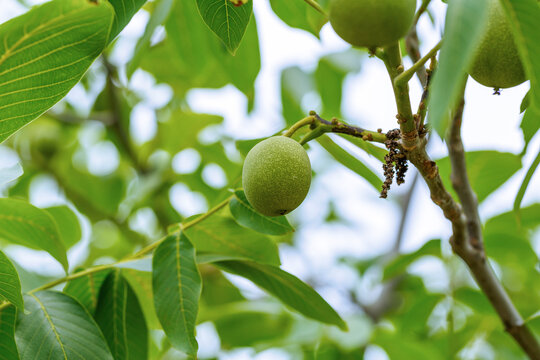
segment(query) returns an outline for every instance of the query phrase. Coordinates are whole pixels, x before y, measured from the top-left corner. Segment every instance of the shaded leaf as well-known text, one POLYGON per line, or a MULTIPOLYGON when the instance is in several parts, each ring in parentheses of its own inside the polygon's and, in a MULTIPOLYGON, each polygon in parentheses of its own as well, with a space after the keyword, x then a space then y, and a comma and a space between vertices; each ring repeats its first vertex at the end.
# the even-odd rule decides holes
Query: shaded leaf
POLYGON ((0 347, 3 351, 0 351, 0 360, 19 360, 19 356, 14 337, 15 327, 17 316, 17 310, 15 306, 11 305, 0 307, 0 347))
POLYGON ((405 272, 407 267, 416 260, 424 256, 431 255, 441 257, 441 243, 440 239, 434 239, 430 240, 417 250, 411 253, 401 255, 392 260, 384 269, 383 281, 405 272))
POLYGON ((2 47, 0 58, 0 136, 0 143, 22 127, 36 118, 65 96, 72 87, 78 82, 95 59, 100 54, 107 44, 113 19, 113 11, 107 0, 95 3, 84 0, 56 0, 32 9, 22 15, 3 23, 0 27, 0 43, 2 47))
POLYGON ((21 360, 50 359, 57 359, 114 360, 100 330, 96 323, 78 302, 69 296, 55 291, 44 291, 25 296, 25 314, 19 314, 19 320, 15 334, 21 360))
POLYGON ((24 310, 23 300, 21 290, 21 286, 18 274, 15 268, 7 256, 0 250, 0 300, 4 299, 8 301, 12 304, 16 306, 20 311, 24 310))
POLYGON ((146 320, 146 322, 151 329, 157 329, 162 328, 156 315, 153 296, 152 285, 152 273, 147 271, 143 271, 125 268, 121 270, 123 275, 136 295, 146 320))
POLYGON ((526 191, 533 176, 540 163, 540 149, 539 151, 535 159, 534 159, 526 173, 521 185, 515 198, 513 207, 515 211, 519 218, 521 203, 526 191))
POLYGON ((243 190, 235 191, 235 195, 229 203, 229 207, 232 214, 236 221, 241 225, 262 233, 272 235, 282 235, 295 230, 292 227, 285 216, 273 217, 268 217, 260 214, 250 205, 245 195, 243 190))
POLYGON ((67 250, 81 239, 82 234, 78 218, 72 210, 68 206, 62 205, 60 206, 56 206, 43 209, 48 212, 53 218, 57 224, 60 236, 67 250))
POLYGON ((278 249, 275 243, 269 238, 252 230, 243 227, 239 225, 231 218, 218 215, 213 215, 207 219, 185 230, 186 234, 194 245, 198 252, 206 252, 217 255, 223 255, 254 260, 259 262, 278 265, 280 264, 278 249))
POLYGON ((286 272, 275 266, 248 261, 224 261, 215 263, 220 268, 233 274, 247 278, 260 287, 276 297, 284 303, 305 316, 319 321, 324 323, 336 325, 342 329, 346 329, 347 325, 345 323, 333 308, 313 289, 292 274, 286 272))
POLYGON ((10 242, 23 245, 28 247, 41 249, 46 251, 62 264, 62 265, 67 272, 68 264, 66 254, 66 250, 60 236, 57 225, 52 217, 44 210, 37 208, 30 204, 24 201, 4 198, 0 200, 0 237, 10 242))
POLYGON ((168 17, 172 8, 174 1, 172 0, 158 0, 151 14, 143 35, 138 41, 132 57, 126 67, 126 72, 128 77, 131 77, 139 65, 141 59, 146 53, 150 47, 151 39, 155 31, 168 17))
POLYGON ((280 0, 270 0, 270 4, 273 10, 279 18, 289 26, 305 30, 318 37, 319 37, 319 33, 322 27, 327 21, 324 16, 305 3, 300 1, 280 0))
POLYGON ((522 154, 525 154, 530 141, 540 128, 540 110, 535 107, 530 107, 526 109, 521 122, 520 127, 522 130, 525 143, 524 150, 523 148, 522 154))
POLYGON ((367 166, 358 159, 349 153, 327 136, 324 135, 317 138, 316 141, 337 161, 363 178, 369 183, 378 191, 381 191, 383 181, 367 166))
POLYGON ((220 338, 223 348, 248 347, 271 341, 278 341, 286 335, 292 324, 292 318, 290 314, 282 313, 275 314, 273 313, 250 311, 241 311, 232 313, 226 314, 213 321, 220 338))
POLYGON ((357 137, 350 136, 342 134, 339 134, 339 136, 356 146, 363 150, 370 155, 382 162, 384 162, 385 155, 389 152, 385 149, 377 146, 370 142, 357 137))
POLYGON ((109 273, 102 286, 99 295, 99 299, 95 314, 95 318, 103 333, 115 360, 132 359, 146 359, 148 351, 148 331, 143 314, 135 294, 123 277, 120 269, 114 269, 109 273))
MULTIPOLYGON (((479 204, 490 194, 496 190, 503 184, 516 172, 521 168, 521 161, 519 156, 509 153, 504 153, 496 151, 471 151, 466 153, 466 161, 468 174, 470 183, 478 198, 479 204)), ((451 167, 449 157, 445 157, 436 161, 445 187, 454 195, 455 195, 450 179, 451 167)))
POLYGON ((430 90, 428 118, 428 123, 436 130, 440 137, 444 139, 449 120, 449 115, 458 100, 459 93, 463 85, 468 67, 473 58, 475 47, 480 40, 487 20, 488 0, 471 1, 465 0, 454 0, 448 3, 442 47, 440 52, 439 63, 434 75, 430 90))
POLYGON ((302 99, 307 94, 314 91, 315 87, 315 83, 312 75, 304 71, 296 66, 282 69, 281 78, 281 92, 282 114, 285 120, 287 126, 290 126, 307 115, 301 106, 302 99))
POLYGON ((195 327, 198 310, 198 304, 201 293, 201 277, 195 261, 195 249, 184 232, 170 235, 162 242, 154 252, 152 264, 153 270, 153 276, 152 281, 155 309, 161 324, 169 340, 173 346, 191 356, 196 357, 198 346, 195 336, 195 327))
POLYGON ((219 37, 230 53, 234 55, 243 37, 251 16, 253 3, 250 2, 242 6, 234 6, 229 0, 197 0, 197 5, 200 13, 204 21, 213 32, 219 37))
POLYGON ((64 288, 63 292, 71 296, 80 302, 82 306, 86 308, 88 312, 92 315, 94 314, 97 306, 100 289, 105 279, 109 273, 108 269, 103 271, 95 272, 69 281, 64 288))

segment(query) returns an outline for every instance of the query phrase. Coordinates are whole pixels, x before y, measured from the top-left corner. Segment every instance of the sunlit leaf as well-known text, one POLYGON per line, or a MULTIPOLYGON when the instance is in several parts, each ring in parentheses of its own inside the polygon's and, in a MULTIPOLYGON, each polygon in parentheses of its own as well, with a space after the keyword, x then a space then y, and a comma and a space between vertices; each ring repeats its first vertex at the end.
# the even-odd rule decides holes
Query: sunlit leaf
POLYGON ((72 210, 68 206, 62 205, 60 206, 55 206, 44 209, 46 211, 51 215, 57 224, 60 236, 67 250, 81 239, 82 234, 78 218, 72 210))
POLYGON ((248 23, 251 16, 253 3, 250 2, 242 6, 236 6, 227 0, 197 0, 198 9, 204 21, 208 26, 221 40, 225 45, 231 54, 235 53, 242 39, 248 23))
POLYGON ((195 336, 195 326, 198 310, 198 304, 201 293, 201 277, 195 262, 195 249, 184 232, 171 235, 164 240, 155 251, 153 257, 153 277, 152 281, 155 307, 157 315, 169 340, 173 346, 191 356, 196 357, 198 346, 195 336))
POLYGON ((82 0, 56 0, 34 8, 22 15, 0 25, 0 41, 2 45, 0 55, 0 142, 28 123, 36 118, 65 96, 72 87, 78 82, 95 59, 100 54, 107 44, 113 19, 113 10, 107 1, 93 2, 82 0))
POLYGON ((96 323, 78 302, 69 296, 55 291, 44 291, 25 296, 25 314, 19 314, 19 319, 15 333, 17 346, 19 350, 21 360, 31 360, 47 358, 56 359, 114 360, 100 330, 96 323))
POLYGON ((279 299, 285 304, 307 317, 317 320, 321 322, 335 325, 345 330, 347 326, 343 320, 331 306, 314 290, 309 286, 293 275, 280 269, 279 267, 248 261, 225 261, 216 263, 215 264, 222 269, 228 272, 247 278, 260 287, 279 299))
POLYGON ((66 254, 66 250, 60 236, 57 225, 51 215, 44 210, 37 208, 30 204, 20 200, 8 199, 0 199, 0 237, 10 242, 34 248, 45 250, 61 263, 67 272, 68 264, 66 254))
POLYGON ((230 211, 237 222, 241 225, 262 233, 272 235, 282 235, 295 230, 292 227, 285 216, 275 217, 269 217, 262 215, 255 210, 248 201, 243 191, 241 190, 236 191, 234 196, 229 203, 230 211))
POLYGON ((198 252, 206 252, 218 255, 228 255, 257 261, 270 264, 279 265, 280 263, 278 251, 276 244, 269 238, 252 230, 243 227, 237 224, 233 219, 219 215, 214 215, 209 218, 187 229, 186 233, 198 252))

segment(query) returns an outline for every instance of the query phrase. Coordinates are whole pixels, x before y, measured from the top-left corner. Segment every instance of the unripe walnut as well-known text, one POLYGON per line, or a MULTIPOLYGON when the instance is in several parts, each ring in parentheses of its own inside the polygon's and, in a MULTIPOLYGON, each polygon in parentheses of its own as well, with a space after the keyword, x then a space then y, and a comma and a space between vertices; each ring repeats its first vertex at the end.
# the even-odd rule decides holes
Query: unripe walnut
POLYGON ((488 22, 479 44, 475 51, 474 58, 469 73, 476 81, 485 86, 496 88, 509 88, 520 84, 526 80, 526 76, 513 37, 511 28, 499 0, 490 0, 488 11, 488 22))
POLYGON ((285 136, 275 136, 264 140, 253 147, 247 155, 243 166, 242 179, 245 195, 251 205, 260 213, 267 216, 278 216, 286 214, 298 207, 306 197, 311 183, 311 168, 309 159, 305 150, 297 141, 285 136))
POLYGON ((416 4, 416 0, 331 0, 329 7, 329 20, 336 33, 343 39, 354 46, 363 47, 378 47, 388 45, 399 40, 406 35, 412 24, 415 12, 416 4))

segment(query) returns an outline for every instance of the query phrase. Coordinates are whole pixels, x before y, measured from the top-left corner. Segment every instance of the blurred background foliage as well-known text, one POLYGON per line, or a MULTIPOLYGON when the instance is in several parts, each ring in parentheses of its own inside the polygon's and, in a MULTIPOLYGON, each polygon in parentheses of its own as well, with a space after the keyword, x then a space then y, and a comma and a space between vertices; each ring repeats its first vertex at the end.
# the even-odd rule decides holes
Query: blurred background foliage
MULTIPOLYGON (((251 17, 241 44, 234 57, 202 20, 194 1, 155 0, 147 2, 133 21, 146 25, 136 36, 123 33, 105 52, 66 99, 2 144, 2 153, 18 158, 25 173, 4 187, 3 196, 28 200, 48 210, 61 226, 60 231, 69 255, 72 268, 116 261, 165 235, 169 226, 212 207, 241 187, 242 158, 257 141, 236 135, 220 114, 196 112, 188 100, 194 89, 221 89, 231 84, 246 97, 242 112, 251 113, 266 99, 256 93, 261 57, 256 15, 251 17)), ((301 229, 325 225, 334 238, 327 238, 329 249, 340 235, 352 243, 363 238, 346 213, 351 208, 330 197, 306 201, 306 209, 288 219, 297 231, 275 236, 258 233, 233 221, 228 208, 221 211, 219 221, 210 227, 224 243, 235 237, 267 238, 279 245, 284 265, 318 290, 338 310, 349 326, 349 333, 299 316, 239 278, 225 274, 211 265, 201 265, 203 285, 198 332, 201 359, 267 358, 335 360, 365 359, 525 359, 521 351, 505 333, 499 319, 459 259, 451 254, 446 237, 418 239, 417 250, 401 254, 391 247, 401 217, 400 208, 422 218, 421 208, 401 205, 415 185, 391 193, 389 204, 375 207, 371 217, 385 217, 384 221, 375 220, 374 227, 387 226, 387 247, 363 254, 339 252, 327 267, 334 269, 325 277, 315 263, 301 259, 310 233, 301 229), (432 270, 440 279, 433 284, 432 270)), ((540 204, 529 205, 522 210, 521 225, 516 224, 514 213, 506 212, 483 220, 487 252, 513 301, 536 333, 540 335, 540 279, 538 233, 540 222, 540 204)), ((280 118, 268 116, 261 120, 272 124, 252 137, 268 136, 298 121, 313 107, 325 118, 342 117, 344 81, 352 74, 362 72, 369 55, 358 49, 346 49, 320 56, 312 68, 293 64, 280 69, 280 118)), ((321 187, 337 185, 326 180, 331 172, 355 174, 361 182, 341 186, 359 186, 368 195, 351 199, 357 207, 376 198, 381 182, 380 162, 386 150, 360 140, 324 137, 309 146, 314 170, 314 188, 309 197, 321 195, 321 187)), ((521 155, 485 150, 468 153, 469 176, 481 202, 502 186, 522 167, 521 155)), ((138 297, 151 333, 150 359, 177 359, 182 357, 166 340, 154 315, 149 265, 143 261, 137 269, 129 266, 120 270, 138 297)), ((270 0, 271 9, 285 25, 319 37, 325 19, 302 1, 270 0)), ((12 246, 5 249, 15 261, 25 291, 34 288, 59 275, 59 267, 42 261, 34 267, 28 259, 38 256, 12 246)), ((447 157, 437 161, 443 178, 450 190, 450 165, 447 157)), ((63 291, 82 296, 82 278, 68 283, 63 291)), ((93 279, 96 290, 106 277, 105 272, 93 279)), ((247 115, 236 128, 254 126, 247 115)), ((78 297, 91 308, 92 298, 78 297)), ((362 227, 371 225, 368 217, 362 227)))

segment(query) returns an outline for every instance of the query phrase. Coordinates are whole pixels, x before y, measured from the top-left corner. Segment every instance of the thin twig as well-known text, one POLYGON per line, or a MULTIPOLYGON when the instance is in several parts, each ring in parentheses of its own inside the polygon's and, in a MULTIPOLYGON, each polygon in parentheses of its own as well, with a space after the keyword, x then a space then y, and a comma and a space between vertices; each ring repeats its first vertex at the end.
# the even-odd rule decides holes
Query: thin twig
MULTIPOLYGON (((50 282, 39 287, 29 291, 28 293, 33 293, 51 288, 62 283, 72 280, 94 273, 109 269, 123 263, 129 262, 143 258, 146 255, 150 253, 164 241, 168 237, 166 236, 147 246, 136 253, 126 257, 114 263, 95 266, 87 269, 50 282)), ((222 208, 227 205, 234 195, 231 195, 208 211, 197 218, 185 224, 179 224, 179 230, 185 230, 199 223, 218 211, 222 208)))
POLYGON ((434 57, 441 47, 442 45, 442 39, 424 56, 413 64, 411 67, 395 77, 394 79, 394 83, 397 87, 408 81, 413 77, 415 73, 423 68, 425 63, 434 57))

